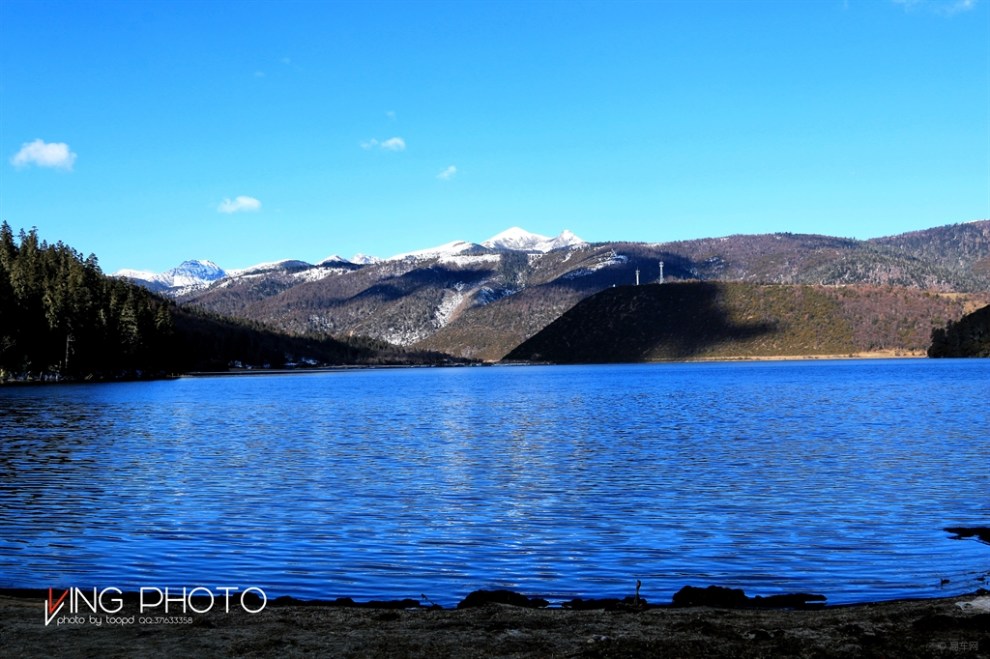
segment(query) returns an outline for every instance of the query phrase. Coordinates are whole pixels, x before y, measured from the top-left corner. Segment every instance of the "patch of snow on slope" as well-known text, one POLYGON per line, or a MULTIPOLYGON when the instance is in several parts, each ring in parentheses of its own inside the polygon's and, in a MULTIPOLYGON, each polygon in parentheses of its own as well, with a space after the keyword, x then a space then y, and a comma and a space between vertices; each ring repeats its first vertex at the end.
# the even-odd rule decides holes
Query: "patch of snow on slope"
POLYGON ((503 298, 518 293, 520 289, 512 288, 494 289, 485 285, 477 291, 474 296, 474 306, 484 306, 503 298))
POLYGON ((382 339, 394 345, 403 346, 411 345, 429 336, 429 332, 408 328, 391 328, 381 336, 382 339))
POLYGON ((294 279, 305 282, 309 282, 318 281, 333 276, 345 274, 352 271, 347 268, 318 266, 313 268, 295 273, 292 275, 294 279))
POLYGON ((439 329, 447 325, 452 318, 454 313, 464 300, 466 295, 462 292, 463 286, 458 289, 451 291, 445 291, 441 302, 436 309, 434 313, 433 324, 435 328, 439 329))
POLYGON ((495 254, 467 255, 461 254, 459 255, 449 255, 440 257, 439 262, 446 265, 454 265, 462 267, 487 263, 498 263, 501 259, 501 254, 495 254))
POLYGON ((142 280, 149 282, 159 282, 160 274, 149 271, 145 271, 130 269, 121 269, 112 274, 113 277, 142 280))
POLYGON ((304 261, 289 259, 286 259, 277 261, 261 263, 246 268, 233 270, 226 273, 231 277, 237 277, 246 275, 263 273, 278 270, 296 271, 314 267, 312 265, 304 261))
POLYGON ((604 268, 627 263, 629 258, 625 255, 617 254, 613 249, 608 252, 600 256, 596 262, 591 265, 570 272, 561 277, 564 279, 572 279, 583 276, 586 276, 604 268))

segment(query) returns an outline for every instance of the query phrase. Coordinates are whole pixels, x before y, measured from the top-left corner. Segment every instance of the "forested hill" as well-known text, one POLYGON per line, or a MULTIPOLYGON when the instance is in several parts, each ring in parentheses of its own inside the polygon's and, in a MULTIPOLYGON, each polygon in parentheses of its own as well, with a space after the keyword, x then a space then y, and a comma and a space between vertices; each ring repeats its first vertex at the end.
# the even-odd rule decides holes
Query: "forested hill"
POLYGON ((929 357, 990 357, 990 305, 977 310, 963 317, 957 322, 950 321, 944 329, 938 329, 933 332, 932 344, 928 351, 929 357))
POLYGON ((734 282, 694 282, 610 288, 586 299, 511 352, 504 360, 570 363, 637 362, 641 361, 861 354, 869 352, 887 354, 922 354, 929 345, 932 330, 987 300, 988 294, 944 294, 894 287, 832 287, 808 285, 765 285, 734 282))
POLYGON ((280 367, 293 362, 321 364, 431 363, 445 360, 444 356, 428 353, 410 354, 378 341, 358 340, 346 343, 328 337, 308 336, 289 337, 263 327, 191 310, 178 310, 174 304, 130 282, 102 275, 96 256, 85 257, 60 241, 51 245, 39 238, 36 231, 21 231, 16 238, 6 221, 0 227, 0 380, 75 379, 106 379, 174 374, 192 370, 225 369, 233 362, 248 365, 280 367))
POLYGON ((103 276, 94 255, 87 258, 60 242, 51 245, 39 239, 36 231, 24 232, 16 240, 8 224, 0 225, 0 369, 4 376, 58 374, 67 376, 159 367, 157 360, 172 329, 171 317, 166 304, 149 293, 130 284, 103 276))

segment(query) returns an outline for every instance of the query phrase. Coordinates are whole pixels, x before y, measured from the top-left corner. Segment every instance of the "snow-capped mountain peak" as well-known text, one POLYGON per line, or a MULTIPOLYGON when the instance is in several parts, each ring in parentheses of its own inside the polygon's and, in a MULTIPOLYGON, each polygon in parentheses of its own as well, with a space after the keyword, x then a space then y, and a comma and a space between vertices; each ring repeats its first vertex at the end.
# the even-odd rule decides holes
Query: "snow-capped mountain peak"
POLYGON ((555 249, 581 245, 586 243, 573 233, 566 229, 554 238, 529 232, 519 227, 512 227, 483 242, 482 245, 490 249, 535 252, 548 252, 555 249))
POLYGON ((205 260, 187 260, 178 266, 159 274, 151 272, 128 269, 123 269, 115 272, 113 276, 128 279, 143 285, 152 290, 159 291, 169 289, 202 288, 219 279, 226 277, 228 273, 211 261, 205 260))
POLYGON ((196 286, 211 282, 226 276, 225 271, 212 261, 204 260, 187 260, 175 268, 170 269, 161 275, 169 286, 176 287, 196 286))
POLYGON ((357 253, 349 259, 349 262, 360 265, 366 265, 378 263, 384 261, 381 258, 360 253, 357 253))
POLYGON ((512 227, 504 231, 481 243, 485 247, 492 249, 514 250, 525 251, 535 250, 537 246, 550 240, 550 237, 529 232, 519 227, 512 227))
POLYGON ((579 237, 569 230, 565 229, 550 241, 550 246, 548 251, 561 248, 570 247, 575 247, 588 244, 584 240, 579 237))

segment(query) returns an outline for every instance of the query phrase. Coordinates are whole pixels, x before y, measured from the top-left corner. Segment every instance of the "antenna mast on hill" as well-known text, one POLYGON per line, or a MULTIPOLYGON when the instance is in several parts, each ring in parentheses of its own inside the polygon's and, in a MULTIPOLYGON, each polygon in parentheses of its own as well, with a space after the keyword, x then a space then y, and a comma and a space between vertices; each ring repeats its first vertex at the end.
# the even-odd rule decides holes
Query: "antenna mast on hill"
POLYGON ((640 285, 640 270, 637 268, 635 271, 635 285, 638 286, 640 285))
POLYGON ((664 278, 663 271, 664 263, 661 259, 661 261, 659 261, 659 276, 658 283, 662 284, 663 282, 664 284, 664 278))

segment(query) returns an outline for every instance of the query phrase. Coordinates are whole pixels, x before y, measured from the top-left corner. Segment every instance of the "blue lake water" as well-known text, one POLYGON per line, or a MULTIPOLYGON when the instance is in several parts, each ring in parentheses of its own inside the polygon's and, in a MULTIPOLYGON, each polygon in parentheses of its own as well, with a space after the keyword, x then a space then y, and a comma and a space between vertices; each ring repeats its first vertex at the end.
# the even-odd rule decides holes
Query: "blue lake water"
POLYGON ((372 599, 413 597, 451 605, 476 588, 504 587, 552 599, 631 595, 638 578, 649 601, 666 602, 683 584, 741 587, 751 596, 800 591, 823 593, 831 603, 965 593, 984 585, 990 569, 990 547, 974 540, 952 540, 944 526, 990 526, 990 360, 891 360, 372 370, 280 376, 193 378, 162 382, 0 388, 0 587, 258 586, 271 596, 372 599))

